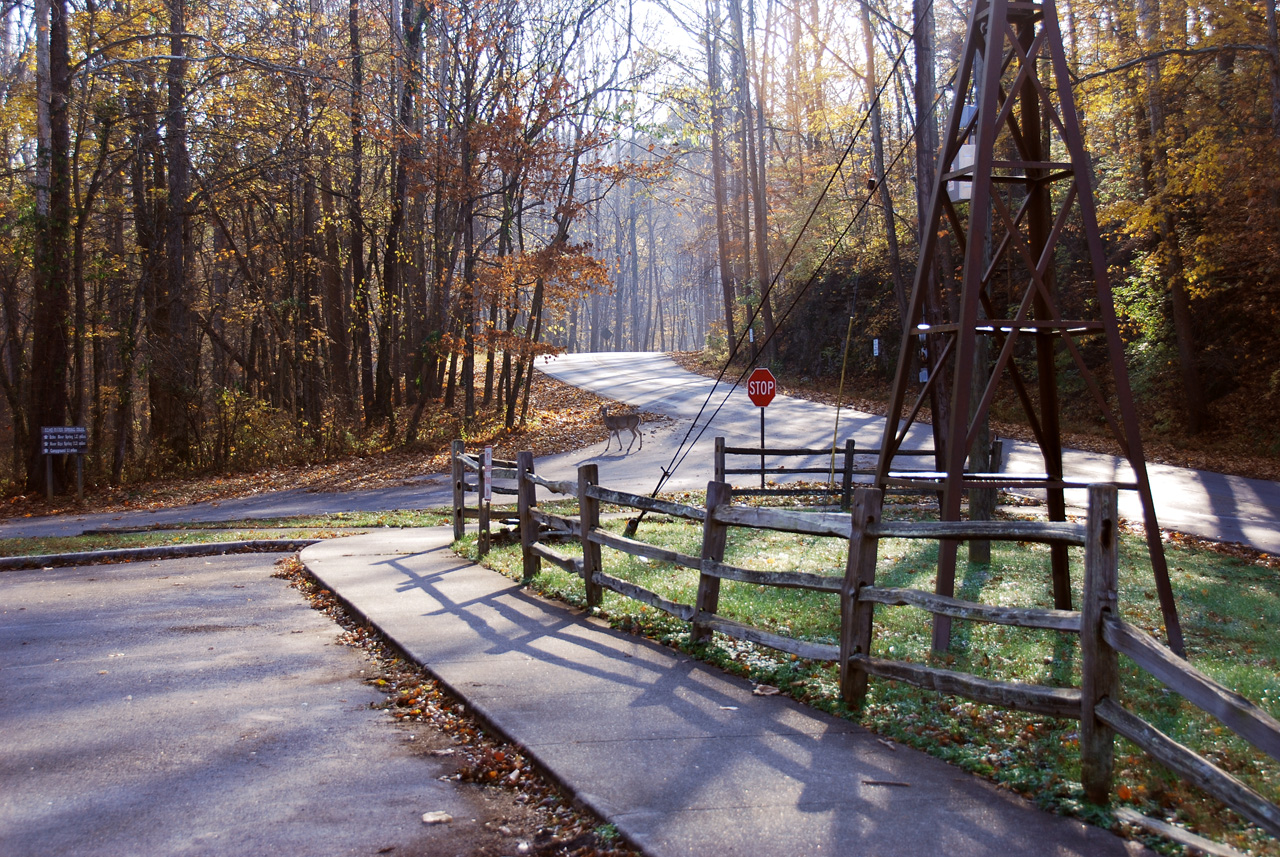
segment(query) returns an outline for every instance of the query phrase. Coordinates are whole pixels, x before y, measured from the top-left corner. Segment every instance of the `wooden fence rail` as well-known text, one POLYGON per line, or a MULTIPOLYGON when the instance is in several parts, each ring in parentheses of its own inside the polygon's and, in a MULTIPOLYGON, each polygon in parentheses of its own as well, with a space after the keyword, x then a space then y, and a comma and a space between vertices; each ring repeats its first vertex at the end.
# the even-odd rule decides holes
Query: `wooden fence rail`
MULTIPOLYGON (((729 482, 729 476, 744 475, 759 477, 761 487, 733 487, 733 496, 800 496, 818 493, 812 488, 766 487, 766 476, 771 475, 792 475, 801 474, 826 475, 834 480, 838 474, 841 509, 848 509, 855 486, 855 476, 871 477, 875 473, 874 469, 856 467, 856 456, 879 456, 879 448, 858 449, 854 439, 848 438, 843 446, 821 449, 791 448, 729 447, 723 437, 715 437, 714 442, 714 480, 720 482, 729 482), (809 458, 828 457, 828 466, 794 466, 783 463, 767 466, 766 458, 809 458), (748 458, 759 461, 758 466, 744 467, 729 467, 729 457, 748 458)), ((899 449, 895 455, 906 457, 935 457, 934 450, 910 449, 899 449)), ((833 493, 837 490, 833 484, 829 490, 833 493)))
MULTIPOLYGON (((1120 618, 1117 591, 1119 520, 1115 484, 1090 485, 1086 523, 1003 521, 922 522, 881 520, 882 491, 861 486, 850 493, 851 514, 733 506, 734 488, 722 481, 709 482, 705 509, 602 488, 595 464, 580 466, 576 482, 547 480, 534 474, 532 453, 521 452, 514 463, 525 581, 537 574, 544 559, 584 579, 588 606, 597 606, 606 588, 689 622, 693 640, 720 633, 805 658, 837 662, 842 696, 852 707, 862 706, 872 675, 1025 712, 1080 720, 1082 780, 1088 800, 1106 804, 1112 787, 1115 733, 1128 738, 1152 756, 1271 833, 1280 836, 1280 809, 1221 769, 1122 707, 1118 654, 1122 654, 1193 705, 1211 715, 1262 752, 1280 762, 1280 722, 1243 697, 1217 683, 1120 618), (915 589, 878 586, 875 579, 879 540, 883 538, 1030 541, 1084 546, 1084 589, 1080 611, 986 605, 915 589), (1062 688, 990 679, 943 668, 877 657, 872 654, 875 605, 918 608, 939 616, 1079 635, 1082 686, 1062 688), (840 616, 839 645, 799 640, 718 615, 721 580, 830 593, 838 597, 840 616), (844 575, 743 569, 723 561, 730 526, 844 539, 848 548, 844 575), (701 556, 695 557, 599 529, 601 502, 702 522, 701 556), (682 604, 602 571, 602 547, 699 571, 695 604, 682 604), (578 499, 579 516, 549 514, 536 508, 536 487, 578 499), (571 557, 540 541, 551 534, 578 539, 582 558, 571 557)), ((454 443, 455 535, 463 518, 463 469, 483 470, 454 443)))
MULTIPOLYGON (((728 482, 727 476, 736 475, 751 475, 760 477, 760 488, 734 488, 733 493, 739 496, 796 496, 815 493, 813 489, 766 488, 767 474, 840 474, 841 508, 848 508, 855 467, 856 445, 854 439, 848 439, 842 448, 834 449, 766 448, 728 447, 723 436, 714 439, 714 477, 716 482, 728 482), (831 456, 831 465, 824 467, 766 466, 766 457, 814 457, 831 456), (728 456, 750 456, 759 460, 759 467, 737 468, 728 467, 728 456), (840 465, 837 471, 834 460, 840 458, 840 465)), ((872 454, 869 450, 860 454, 872 454)))

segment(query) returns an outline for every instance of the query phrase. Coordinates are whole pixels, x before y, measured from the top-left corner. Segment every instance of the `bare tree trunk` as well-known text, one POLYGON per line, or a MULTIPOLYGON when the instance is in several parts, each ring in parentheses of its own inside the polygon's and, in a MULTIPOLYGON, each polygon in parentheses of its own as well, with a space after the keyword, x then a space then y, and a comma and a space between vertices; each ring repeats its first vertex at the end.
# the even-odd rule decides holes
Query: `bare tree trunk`
POLYGON ((37 491, 42 487, 43 475, 40 429, 45 426, 64 426, 68 414, 67 375, 69 350, 66 333, 71 301, 67 280, 70 201, 68 97, 70 93, 69 34, 65 0, 51 0, 48 9, 47 114, 49 118, 47 149, 40 158, 48 165, 47 210, 44 216, 37 215, 30 401, 28 409, 27 491, 37 491))
POLYGON ((610 349, 614 352, 624 350, 625 314, 624 316, 625 293, 628 286, 626 279, 626 270, 623 265, 625 256, 622 219, 615 200, 614 215, 615 286, 613 298, 614 321, 610 349))
MULTIPOLYGON (((1149 121, 1151 184, 1155 192, 1155 205, 1160 207, 1157 229, 1160 261, 1165 281, 1169 284, 1172 316, 1188 434, 1195 435, 1203 429, 1207 415, 1197 358, 1193 317, 1186 280, 1177 213, 1164 199, 1168 178, 1168 165, 1164 85, 1158 59, 1153 56, 1145 62, 1147 117, 1149 121)), ((1150 55, 1163 45, 1159 0, 1138 0, 1139 38, 1150 55)))
POLYGON ((347 309, 350 299, 344 288, 341 273, 340 244, 335 213, 331 163, 329 157, 325 157, 322 165, 321 180, 321 202, 324 219, 324 257, 322 265, 323 290, 325 295, 325 325, 328 342, 328 365, 336 414, 344 420, 349 419, 353 409, 352 385, 350 359, 351 349, 347 315, 347 309))
POLYGON ((350 107, 351 145, 351 185, 348 199, 350 280, 356 315, 355 333, 360 361, 359 375, 363 410, 366 426, 371 424, 375 417, 374 394, 375 389, 373 368, 371 331, 372 323, 369 295, 368 273, 364 256, 365 228, 362 203, 363 186, 363 55, 360 37, 360 13, 359 0, 348 0, 348 30, 352 69, 352 84, 350 107))
POLYGON ((1280 35, 1277 24, 1277 0, 1264 0, 1267 37, 1267 50, 1270 68, 1271 110, 1271 128, 1273 136, 1280 138, 1280 35))
POLYGON ((740 0, 730 0, 740 52, 740 87, 748 146, 745 155, 752 201, 757 279, 760 296, 760 308, 765 340, 764 360, 771 363, 776 359, 777 351, 771 295, 772 275, 768 242, 766 165, 767 153, 765 145, 763 91, 755 53, 754 26, 749 43, 745 38, 740 0), (751 95, 754 82, 755 94, 754 105, 751 95))
MULTIPOLYGON (((740 162, 731 174, 735 185, 731 194, 738 210, 741 229, 740 254, 737 259, 741 292, 744 298, 759 294, 759 281, 752 276, 752 245, 751 188, 753 183, 750 177, 754 175, 754 135, 751 129, 751 115, 748 103, 744 104, 744 99, 749 99, 749 94, 744 89, 744 52, 736 42, 732 46, 730 67, 732 87, 737 97, 737 112, 734 132, 738 142, 740 162)), ((759 338, 752 341, 750 358, 753 362, 758 357, 759 338)), ((753 321, 759 319, 759 308, 748 317, 753 321)), ((730 10, 738 0, 730 0, 730 10)), ((754 324, 748 324, 749 328, 754 332, 754 324)))
MULTIPOLYGON (((463 330, 463 345, 462 378, 464 393, 464 416, 467 421, 473 419, 476 413, 474 374, 475 346, 476 285, 475 199, 469 190, 463 215, 463 285, 459 303, 459 320, 463 330)), ((470 188, 473 168, 472 159, 470 121, 463 132, 461 160, 465 186, 470 188)))
POLYGON ((398 377, 393 371, 394 356, 400 317, 403 311, 400 298, 402 277, 400 251, 404 236, 404 224, 409 188, 409 171, 416 152, 411 140, 416 107, 414 83, 423 28, 428 10, 413 0, 405 0, 402 8, 403 66, 398 80, 399 108, 397 127, 399 138, 394 165, 391 210, 386 232, 380 288, 381 321, 379 327, 378 357, 375 373, 374 418, 391 420, 398 389, 398 377))
MULTIPOLYGON (((916 69, 914 98, 916 113, 917 234, 921 245, 937 170, 936 162, 939 145, 937 119, 934 108, 936 98, 935 53, 935 28, 933 6, 928 0, 913 0, 913 40, 916 69)), ((951 417, 951 379, 945 376, 936 379, 931 387, 932 430, 938 469, 945 469, 947 428, 951 417)), ((925 290, 925 317, 934 324, 943 317, 940 304, 939 267, 948 268, 945 261, 928 273, 933 282, 925 290)), ((930 361, 943 349, 944 340, 941 335, 932 334, 927 337, 927 354, 930 361)), ((904 336, 912 334, 904 330, 904 336)))
MULTIPOLYGON (((323 371, 323 355, 314 336, 324 329, 319 314, 320 283, 319 276, 324 256, 316 191, 317 179, 313 167, 316 154, 313 150, 315 140, 312 128, 310 80, 298 80, 299 114, 302 165, 300 172, 302 203, 301 239, 298 243, 299 257, 302 264, 298 313, 301 335, 298 342, 302 402, 299 411, 309 434, 316 438, 322 435, 324 390, 323 371)), ((310 39, 310 28, 305 31, 305 39, 310 39)))
POLYGON ((875 48, 871 20, 869 0, 863 0, 860 6, 866 56, 866 86, 871 107, 870 116, 873 150, 873 178, 878 192, 883 215, 892 281, 900 318, 905 318, 908 311, 905 279, 903 274, 901 256, 897 235, 893 200, 885 172, 883 133, 880 100, 877 96, 879 86, 875 60, 875 48))
POLYGON ((190 186, 187 133, 186 96, 186 0, 169 0, 171 10, 170 59, 166 77, 168 101, 166 115, 166 157, 169 189, 166 216, 165 254, 167 259, 171 330, 174 344, 173 368, 177 373, 173 390, 173 447, 181 460, 188 461, 193 458, 189 420, 199 360, 198 353, 194 352, 189 319, 190 293, 187 281, 187 257, 191 242, 187 201, 190 186))
POLYGON ((637 213, 634 180, 629 180, 628 185, 628 230, 630 298, 630 350, 645 350, 639 305, 640 291, 639 264, 639 256, 637 234, 637 213))
POLYGON ((725 332, 729 359, 735 357, 737 338, 734 323, 734 311, 736 302, 733 278, 733 269, 729 254, 728 226, 726 216, 726 188, 724 162, 722 116, 720 104, 719 46, 719 11, 718 0, 708 0, 708 18, 706 40, 708 63, 708 84, 711 95, 711 159, 719 271, 725 312, 725 332))
POLYGON ((932 109, 936 97, 934 23, 932 4, 926 0, 913 0, 913 19, 914 23, 913 42, 916 72, 914 97, 916 112, 916 160, 917 233, 923 245, 922 233, 934 180, 935 161, 939 144, 936 117, 932 109))
MULTIPOLYGON (((95 133, 98 138, 98 152, 87 187, 81 188, 79 146, 71 156, 74 220, 71 250, 72 262, 72 281, 75 304, 74 323, 74 371, 71 395, 71 416, 76 425, 84 425, 87 417, 85 344, 87 327, 86 287, 84 273, 85 251, 85 234, 94 203, 105 176, 112 143, 112 122, 108 119, 96 125, 95 133)), ((82 140, 86 136, 82 126, 77 133, 77 140, 82 140)), ((97 444, 96 434, 91 440, 97 444)))
POLYGON ((189 171, 187 156, 186 110, 185 0, 168 0, 170 19, 169 59, 166 72, 167 98, 164 121, 164 157, 167 173, 162 245, 163 271, 157 269, 154 296, 148 307, 152 367, 148 378, 151 413, 151 434, 154 442, 178 461, 188 463, 194 460, 191 413, 195 406, 196 374, 200 359, 189 327, 186 260, 190 241, 187 210, 189 171))
POLYGON ((648 239, 648 267, 653 285, 653 292, 652 301, 657 305, 656 318, 660 351, 666 352, 666 342, 662 326, 661 297, 661 279, 657 261, 654 212, 652 198, 646 206, 648 239))
POLYGON ((47 218, 49 212, 50 176, 50 161, 52 144, 51 113, 53 96, 50 63, 50 0, 34 0, 34 10, 37 47, 36 51, 37 125, 37 146, 36 179, 34 190, 37 217, 47 218))

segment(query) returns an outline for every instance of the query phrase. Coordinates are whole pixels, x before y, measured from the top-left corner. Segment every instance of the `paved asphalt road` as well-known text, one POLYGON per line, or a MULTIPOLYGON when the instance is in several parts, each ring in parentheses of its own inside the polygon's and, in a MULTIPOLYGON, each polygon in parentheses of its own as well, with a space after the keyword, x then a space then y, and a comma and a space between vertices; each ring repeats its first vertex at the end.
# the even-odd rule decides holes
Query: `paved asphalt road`
POLYGON ((356 650, 334 643, 335 626, 272 574, 273 555, 256 555, 0 573, 0 854, 10 857, 45 855, 232 855, 305 854, 314 857, 354 854, 440 855, 470 854, 483 796, 436 779, 451 772, 442 761, 416 754, 405 734, 369 705, 381 697, 361 681, 366 664, 356 650), (424 827, 421 814, 442 809, 456 818, 452 825, 424 827))
MULTIPOLYGON (((573 479, 579 463, 598 463, 602 484, 647 495, 657 486, 660 473, 670 472, 666 490, 704 489, 712 474, 713 437, 724 436, 730 445, 759 445, 761 411, 750 403, 744 391, 722 383, 712 396, 713 380, 682 370, 661 353, 568 354, 545 360, 540 367, 547 374, 646 411, 664 414, 673 421, 647 430, 643 447, 628 454, 600 445, 538 460, 538 473, 552 479, 573 479)), ((402 488, 332 493, 276 492, 240 499, 149 512, 15 519, 0 523, 0 538, 74 534, 93 527, 162 523, 325 512, 418 509, 450 504, 449 477, 434 475, 402 488)), ((1280 553, 1280 484, 1161 465, 1148 465, 1161 526, 1212 539, 1245 544, 1267 552, 1280 553)), ((779 395, 766 410, 766 441, 769 446, 823 448, 831 445, 836 414, 835 408, 779 395)), ((1068 473, 1084 481, 1127 480, 1127 464, 1113 457, 1068 450, 1065 457, 1068 473)), ((847 409, 840 413, 839 443, 852 436, 860 447, 875 449, 880 443, 883 419, 847 409)), ((1007 440, 1005 468, 1016 473, 1044 471, 1033 445, 1007 440)), ((1142 518, 1135 493, 1121 492, 1121 513, 1135 521, 1142 518)), ((917 427, 907 446, 926 446, 924 429, 917 427)), ((1068 501, 1083 506, 1083 491, 1068 492, 1068 501)), ((826 465, 826 456, 813 463, 826 465)))
MULTIPOLYGON (((683 372, 664 355, 643 353, 560 355, 539 368, 558 379, 648 410, 675 417, 682 437, 704 401, 711 402, 698 424, 711 426, 702 432, 702 440, 671 482, 677 487, 704 486, 711 469, 711 437, 724 435, 730 445, 750 446, 759 444, 759 409, 751 404, 744 391, 722 384, 712 396, 713 380, 683 372)), ((1270 553, 1280 553, 1280 484, 1158 464, 1147 465, 1160 526, 1221 541, 1239 542, 1270 553)), ((768 446, 830 447, 837 413, 834 407, 778 396, 766 410, 766 441, 768 446)), ((1126 462, 1115 457, 1067 449, 1063 459, 1068 474, 1083 481, 1127 481, 1133 478, 1126 462)), ((883 430, 883 418, 845 409, 840 414, 839 444, 852 436, 860 448, 878 448, 883 430)), ((1033 444, 1005 440, 1005 469, 1011 472, 1044 472, 1043 462, 1033 444)), ((1121 492, 1121 513, 1137 522, 1142 516, 1135 491, 1121 492)), ((922 427, 915 427, 905 446, 930 446, 922 427)), ((601 483, 613 485, 615 479, 611 462, 601 464, 601 483)), ((1083 508, 1085 491, 1068 491, 1068 502, 1083 508)), ((662 436, 671 440, 676 434, 668 429, 662 436)), ((667 451, 663 466, 672 458, 667 451)))

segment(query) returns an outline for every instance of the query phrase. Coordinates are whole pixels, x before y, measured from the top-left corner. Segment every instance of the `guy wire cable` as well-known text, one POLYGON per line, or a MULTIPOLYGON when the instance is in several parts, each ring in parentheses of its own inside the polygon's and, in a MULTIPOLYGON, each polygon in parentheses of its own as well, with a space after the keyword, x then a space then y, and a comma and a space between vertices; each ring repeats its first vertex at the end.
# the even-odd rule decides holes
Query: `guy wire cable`
MULTIPOLYGON (((803 223, 762 295, 761 303, 753 309, 730 354, 736 354, 782 273, 846 162, 868 121, 872 110, 878 103, 904 60, 907 48, 911 43, 910 37, 899 52, 890 70, 885 76, 872 101, 803 223)), ((655 498, 665 483, 685 459, 727 401, 732 389, 728 391, 702 426, 698 425, 730 365, 727 360, 717 376, 712 387, 667 467, 663 469, 658 481, 650 496, 655 498)), ((869 191, 843 230, 782 314, 771 335, 765 337, 762 346, 767 346, 785 321, 847 236, 872 199, 869 191)), ((881 182, 902 158, 916 134, 914 127, 883 171, 881 182)), ((926 115, 933 116, 946 88, 946 83, 939 90, 926 115)), ((644 512, 628 524, 628 531, 633 534, 644 512)), ((749 369, 744 368, 737 377, 734 388, 742 381, 749 369)), ((932 8, 934 0, 930 0, 925 12, 932 8)), ((954 80, 956 70, 947 79, 954 80)))
MULTIPOLYGON (((717 377, 702 406, 692 422, 668 467, 664 468, 656 486, 650 496, 655 496, 692 450, 689 438, 698 429, 693 439, 693 444, 699 439, 727 401, 732 389, 726 392, 724 397, 703 425, 698 426, 698 422, 706 410, 729 366, 727 361, 717 377)), ((799 239, 803 236, 834 181, 857 140, 870 115, 870 108, 864 116, 844 153, 834 169, 783 260, 764 293, 766 299, 778 281, 782 271, 798 246, 799 239)), ((774 335, 815 281, 871 201, 869 193, 862 201, 844 229, 830 247, 803 286, 798 290, 775 326, 774 335)), ((915 136, 914 128, 884 170, 886 175, 901 160, 915 136)), ((905 45, 878 91, 874 102, 879 100, 905 55, 905 45)), ((748 329, 754 322, 760 310, 758 305, 749 317, 747 324, 735 343, 735 350, 740 347, 748 329)), ((945 83, 931 105, 927 115, 932 116, 941 101, 945 83)), ((737 377, 734 387, 746 376, 749 367, 743 369, 737 377)), ((771 342, 774 336, 765 336, 762 346, 771 342)), ((953 80, 956 72, 954 70, 948 80, 953 80)), ((634 532, 630 524, 628 529, 634 532)), ((639 518, 632 520, 638 523, 639 518)))

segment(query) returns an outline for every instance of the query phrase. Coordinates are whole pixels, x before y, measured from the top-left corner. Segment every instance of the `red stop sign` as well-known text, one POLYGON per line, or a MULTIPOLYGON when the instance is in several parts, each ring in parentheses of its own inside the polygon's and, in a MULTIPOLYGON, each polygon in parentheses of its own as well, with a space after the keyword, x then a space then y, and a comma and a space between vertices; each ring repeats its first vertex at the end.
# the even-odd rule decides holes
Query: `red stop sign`
POLYGON ((747 393, 753 404, 762 408, 768 406, 774 398, 776 393, 776 381, 769 369, 761 367, 753 370, 747 381, 747 393))

